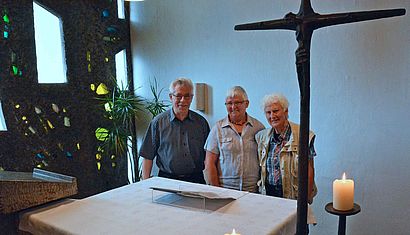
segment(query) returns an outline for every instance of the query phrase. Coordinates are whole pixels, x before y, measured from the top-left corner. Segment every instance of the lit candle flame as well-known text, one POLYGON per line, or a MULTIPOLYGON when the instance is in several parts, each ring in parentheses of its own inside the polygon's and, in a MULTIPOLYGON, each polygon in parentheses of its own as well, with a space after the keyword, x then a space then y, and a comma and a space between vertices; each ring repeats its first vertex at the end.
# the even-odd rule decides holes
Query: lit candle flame
POLYGON ((342 178, 342 180, 346 180, 346 175, 344 171, 342 178))

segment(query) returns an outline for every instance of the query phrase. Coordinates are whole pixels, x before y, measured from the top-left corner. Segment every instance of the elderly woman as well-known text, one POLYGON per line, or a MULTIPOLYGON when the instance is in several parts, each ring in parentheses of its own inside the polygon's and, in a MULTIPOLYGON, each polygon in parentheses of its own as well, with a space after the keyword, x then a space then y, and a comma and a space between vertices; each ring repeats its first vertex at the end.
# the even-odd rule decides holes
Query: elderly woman
POLYGON ((204 176, 207 183, 216 186, 221 186, 227 188, 253 192, 257 192, 257 182, 259 179, 259 165, 257 153, 257 145, 255 139, 255 134, 264 128, 263 124, 254 118, 247 114, 246 110, 250 104, 245 90, 241 86, 236 86, 227 91, 225 103, 228 116, 217 122, 211 130, 204 147, 206 151, 204 176))
MULTIPOLYGON (((261 177, 258 183, 261 193, 267 195, 292 199, 297 199, 298 191, 298 165, 299 125, 288 121, 288 101, 285 96, 278 94, 272 94, 264 97, 263 102, 264 111, 267 121, 272 126, 257 133, 255 137, 258 145, 258 152, 261 169, 261 177)), ((314 160, 313 158, 316 154, 313 146, 315 135, 310 130, 309 137, 308 178, 308 202, 312 203, 313 199, 317 191, 314 181, 314 160)))

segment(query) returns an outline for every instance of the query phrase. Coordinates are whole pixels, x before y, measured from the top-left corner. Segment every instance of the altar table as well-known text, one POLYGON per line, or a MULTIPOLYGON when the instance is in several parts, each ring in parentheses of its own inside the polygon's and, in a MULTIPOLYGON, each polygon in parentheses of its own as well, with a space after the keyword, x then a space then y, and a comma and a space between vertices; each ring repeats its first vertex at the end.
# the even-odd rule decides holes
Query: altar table
POLYGON ((219 235, 230 234, 234 228, 240 235, 287 234, 295 234, 296 224, 297 201, 272 197, 251 193, 204 185, 197 184, 157 177, 152 178, 118 188, 79 200, 68 199, 20 213, 20 230, 41 235, 67 234, 90 235, 116 234, 123 235, 129 234, 146 235, 172 234, 179 235, 219 235), (206 210, 199 208, 181 207, 158 203, 153 199, 170 193, 151 190, 150 187, 158 187, 188 189, 194 191, 204 191, 227 195, 237 199, 215 210, 206 210))

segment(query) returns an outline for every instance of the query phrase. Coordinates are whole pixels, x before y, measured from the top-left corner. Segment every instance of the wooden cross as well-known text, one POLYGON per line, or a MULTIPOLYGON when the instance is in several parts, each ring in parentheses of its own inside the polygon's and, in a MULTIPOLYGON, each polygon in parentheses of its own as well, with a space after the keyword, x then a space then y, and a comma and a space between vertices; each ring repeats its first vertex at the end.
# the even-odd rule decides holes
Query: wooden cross
POLYGON ((296 51, 296 63, 300 93, 300 127, 298 177, 297 223, 296 234, 307 234, 307 204, 308 172, 308 148, 310 101, 310 50, 311 38, 314 30, 329 26, 357 22, 404 15, 406 9, 396 9, 356 12, 352 12, 322 15, 315 12, 312 8, 310 0, 301 0, 299 12, 295 14, 291 12, 285 15, 283 19, 272 20, 238 25, 235 26, 235 30, 261 30, 284 29, 296 31, 296 39, 298 42, 298 47, 296 51))

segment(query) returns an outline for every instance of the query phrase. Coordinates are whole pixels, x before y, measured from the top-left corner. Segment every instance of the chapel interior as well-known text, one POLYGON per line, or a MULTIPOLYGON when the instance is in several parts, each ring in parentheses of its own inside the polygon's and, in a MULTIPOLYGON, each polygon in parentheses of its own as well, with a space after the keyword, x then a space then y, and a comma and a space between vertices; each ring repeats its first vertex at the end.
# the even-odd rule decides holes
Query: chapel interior
MULTIPOLYGON (((225 93, 228 88, 237 85, 243 86, 247 91, 250 103, 248 112, 267 126, 261 102, 264 95, 274 92, 283 93, 289 100, 289 120, 300 123, 300 93, 295 62, 295 51, 298 45, 294 31, 284 30, 234 31, 234 25, 282 18, 290 12, 298 13, 300 1, 274 0, 144 0, 140 1, 108 0, 0 0, 0 172, 31 172, 35 169, 61 174, 62 179, 75 183, 75 188, 57 185, 49 201, 36 196, 37 206, 46 205, 51 201, 67 197, 78 200, 140 182, 141 160, 138 156, 138 149, 153 115, 146 105, 157 98, 169 107, 168 87, 171 81, 178 77, 190 78, 196 87, 191 109, 205 117, 210 126, 227 114, 224 104, 225 93), (105 139, 113 126, 113 117, 109 105, 115 93, 126 96, 131 94, 139 99, 139 109, 126 124, 131 136, 121 146, 126 149, 119 154, 116 149, 107 148, 105 139)), ((311 206, 318 224, 309 227, 309 234, 337 234, 339 217, 326 212, 325 205, 332 201, 332 182, 344 173, 355 182, 354 201, 362 208, 359 214, 347 218, 347 234, 408 234, 410 226, 407 220, 410 210, 409 164, 410 136, 408 120, 410 115, 410 17, 408 12, 402 16, 333 26, 315 30, 312 37, 310 51, 310 129, 315 130, 315 177, 318 193, 311 206)), ((390 9, 410 9, 410 0, 384 0, 338 1, 310 0, 316 13, 325 14, 390 9)), ((26 234, 17 230, 21 210, 0 214, 0 234, 26 234)), ((26 198, 37 193, 40 186, 33 183, 24 194, 26 198)), ((10 195, 0 177, 0 201, 10 195)))

